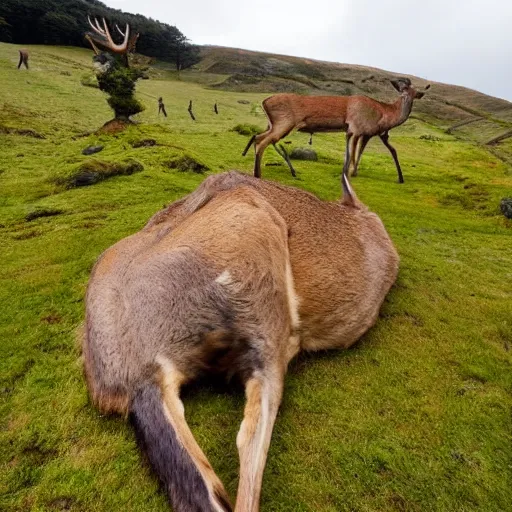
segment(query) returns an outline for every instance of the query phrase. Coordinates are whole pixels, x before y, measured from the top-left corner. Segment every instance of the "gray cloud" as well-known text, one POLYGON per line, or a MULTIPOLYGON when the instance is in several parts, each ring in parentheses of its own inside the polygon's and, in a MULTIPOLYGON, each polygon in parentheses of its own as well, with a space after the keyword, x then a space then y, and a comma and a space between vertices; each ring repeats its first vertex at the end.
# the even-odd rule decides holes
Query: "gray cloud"
POLYGON ((512 19, 512 3, 508 0, 430 0, 426 2, 391 0, 380 2, 373 0, 297 0, 291 1, 261 0, 251 3, 228 0, 217 2, 202 0, 164 4, 157 0, 105 0, 108 5, 130 12, 137 12, 177 26, 189 39, 198 44, 211 44, 293 55, 331 61, 366 65, 419 76, 432 80, 465 86, 512 101, 512 31, 509 26, 512 19))

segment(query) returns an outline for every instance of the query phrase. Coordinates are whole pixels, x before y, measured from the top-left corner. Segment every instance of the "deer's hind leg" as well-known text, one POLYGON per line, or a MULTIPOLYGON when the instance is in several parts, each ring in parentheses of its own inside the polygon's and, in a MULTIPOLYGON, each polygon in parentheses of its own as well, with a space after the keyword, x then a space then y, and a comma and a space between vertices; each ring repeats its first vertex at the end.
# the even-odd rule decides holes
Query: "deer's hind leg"
POLYGON ((357 176, 358 173, 359 163, 365 148, 367 144, 370 139, 370 137, 366 135, 363 135, 358 138, 357 142, 355 155, 353 167, 352 176, 357 176))
POLYGON ((237 436, 237 444, 240 460, 240 475, 235 512, 257 512, 259 508, 259 502, 264 469, 273 429, 281 400, 284 380, 284 372, 282 368, 275 368, 269 367, 259 371, 254 372, 246 382, 246 404, 244 412, 244 418, 237 436))
POLYGON ((255 156, 254 177, 261 177, 261 160, 265 150, 269 144, 275 144, 291 132, 294 126, 276 124, 270 125, 269 129, 265 132, 256 136, 254 140, 255 150, 255 156))

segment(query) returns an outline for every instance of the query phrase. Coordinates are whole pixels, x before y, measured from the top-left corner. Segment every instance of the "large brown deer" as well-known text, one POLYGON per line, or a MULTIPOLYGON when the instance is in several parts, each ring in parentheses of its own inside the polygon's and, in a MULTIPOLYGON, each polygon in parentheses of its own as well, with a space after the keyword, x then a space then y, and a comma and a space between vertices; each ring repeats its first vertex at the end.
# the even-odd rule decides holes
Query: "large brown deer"
POLYGON ((382 301, 397 277, 398 255, 380 219, 357 200, 344 175, 345 196, 341 202, 325 202, 304 191, 233 172, 208 177, 196 191, 153 216, 145 228, 104 251, 94 267, 86 295, 86 316, 83 350, 85 375, 92 400, 103 413, 115 412, 130 416, 140 444, 164 487, 175 512, 232 511, 228 495, 193 436, 185 419, 179 388, 207 371, 239 376, 245 385, 247 404, 236 442, 240 459, 240 473, 235 512, 258 512, 263 470, 280 401, 288 363, 299 351, 349 347, 375 323, 382 301))
MULTIPOLYGON (((261 177, 261 161, 263 153, 269 144, 273 144, 279 154, 283 156, 275 144, 294 130, 307 133, 344 131, 347 135, 345 159, 343 173, 348 174, 349 166, 352 165, 356 176, 360 159, 368 141, 373 137, 378 135, 392 155, 396 166, 400 183, 404 182, 396 151, 389 143, 389 130, 405 122, 409 116, 412 109, 414 99, 421 99, 425 93, 416 90, 408 77, 390 81, 401 97, 391 104, 380 102, 366 96, 306 96, 286 93, 273 95, 265 99, 262 105, 268 119, 268 127, 266 131, 251 138, 242 154, 245 155, 254 142, 255 150, 254 176, 261 177)), ((293 175, 296 173, 288 160, 288 164, 293 175)), ((427 84, 425 91, 431 86, 427 84)))

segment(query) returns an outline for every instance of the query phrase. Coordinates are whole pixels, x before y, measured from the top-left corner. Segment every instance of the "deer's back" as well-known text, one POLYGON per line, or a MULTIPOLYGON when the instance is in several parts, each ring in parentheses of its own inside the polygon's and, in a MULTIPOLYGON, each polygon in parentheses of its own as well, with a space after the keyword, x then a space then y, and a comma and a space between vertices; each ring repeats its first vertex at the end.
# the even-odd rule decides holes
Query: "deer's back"
POLYGON ((289 305, 287 295, 286 269, 289 264, 286 226, 277 212, 255 191, 242 188, 221 193, 198 211, 182 219, 169 230, 144 230, 115 244, 100 257, 91 275, 86 298, 86 330, 83 348, 88 385, 94 400, 103 410, 120 409, 116 404, 108 406, 109 396, 122 395, 124 405, 134 386, 149 374, 158 357, 163 357, 173 362, 183 374, 193 377, 196 370, 210 365, 209 338, 216 333, 227 339, 250 339, 260 332, 273 332, 273 323, 283 325, 289 322, 289 305), (259 314, 267 300, 273 300, 272 313, 259 314))

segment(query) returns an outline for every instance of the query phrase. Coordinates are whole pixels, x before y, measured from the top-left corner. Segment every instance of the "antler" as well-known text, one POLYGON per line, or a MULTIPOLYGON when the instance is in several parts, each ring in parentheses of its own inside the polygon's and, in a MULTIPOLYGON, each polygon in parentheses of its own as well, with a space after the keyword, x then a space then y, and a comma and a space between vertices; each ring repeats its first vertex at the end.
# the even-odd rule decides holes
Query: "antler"
POLYGON ((93 34, 88 35, 87 39, 91 42, 93 48, 97 53, 97 49, 92 41, 93 38, 96 43, 100 44, 115 53, 123 54, 127 52, 130 32, 129 24, 126 24, 126 28, 124 34, 116 24, 116 27, 124 38, 123 43, 121 44, 115 44, 112 39, 105 18, 102 18, 103 24, 103 28, 100 27, 98 20, 94 17, 94 25, 89 16, 88 17, 88 21, 93 31, 102 38, 99 38, 93 34))

